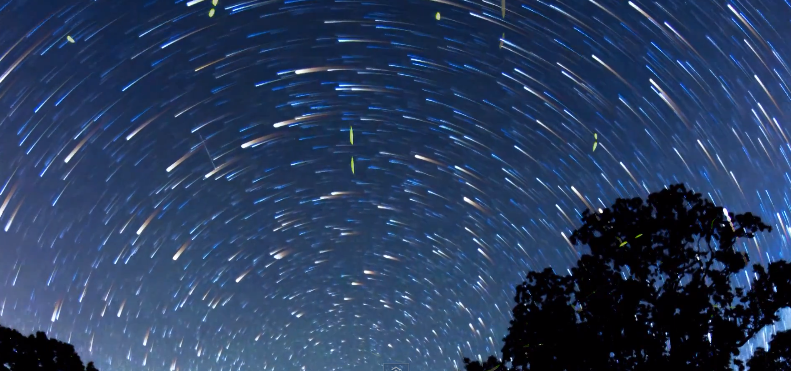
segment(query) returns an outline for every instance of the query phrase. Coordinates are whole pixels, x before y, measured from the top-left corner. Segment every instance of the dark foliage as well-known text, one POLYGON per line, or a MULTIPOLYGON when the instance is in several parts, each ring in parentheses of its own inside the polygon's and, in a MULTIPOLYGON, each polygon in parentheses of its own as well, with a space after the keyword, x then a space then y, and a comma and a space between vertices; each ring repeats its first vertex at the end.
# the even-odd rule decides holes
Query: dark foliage
POLYGON ((490 356, 482 365, 480 362, 473 362, 468 358, 464 358, 464 363, 467 371, 499 371, 506 370, 505 365, 499 360, 494 356, 490 356))
MULTIPOLYGON (((501 361, 492 356, 483 364, 465 359, 466 371, 538 370, 542 371, 695 370, 719 371, 744 370, 746 366, 738 359, 739 349, 762 329, 778 320, 778 310, 791 306, 791 265, 784 261, 774 262, 765 267, 757 264, 748 271, 752 281, 747 285, 745 272, 749 264, 745 242, 759 232, 772 229, 751 213, 734 215, 681 185, 673 185, 644 199, 618 199, 612 207, 597 213, 586 210, 582 215, 583 225, 569 238, 576 247, 587 246, 591 252, 582 256, 569 275, 558 275, 550 269, 528 273, 526 280, 516 290, 513 318, 504 341, 501 361)), ((752 370, 790 370, 791 332, 781 332, 769 343, 769 352, 760 348, 748 363, 752 370)))
POLYGON ((48 338, 43 331, 26 337, 17 331, 0 325, 0 371, 97 371, 92 362, 85 366, 72 345, 53 339, 48 338))
POLYGON ((772 339, 769 352, 762 348, 758 348, 751 359, 746 363, 750 371, 791 371, 791 332, 786 331, 779 333, 772 339))

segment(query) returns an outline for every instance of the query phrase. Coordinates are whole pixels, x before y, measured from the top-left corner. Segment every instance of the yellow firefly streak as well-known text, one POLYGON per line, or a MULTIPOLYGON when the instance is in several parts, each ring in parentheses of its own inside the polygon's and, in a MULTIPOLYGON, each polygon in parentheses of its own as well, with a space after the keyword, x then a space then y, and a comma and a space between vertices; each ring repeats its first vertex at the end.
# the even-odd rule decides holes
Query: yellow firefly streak
POLYGON ((71 36, 67 36, 67 41, 70 43, 75 43, 75 41, 71 36))
POLYGON ((213 6, 217 6, 218 2, 218 0, 213 0, 212 3, 213 6))
POLYGON ((351 168, 353 175, 354 173, 354 161, 352 156, 351 163, 351 168))
POLYGON ((594 133, 594 137, 595 141, 593 146, 593 150, 594 152, 597 147, 598 141, 597 135, 598 134, 594 133))
POLYGON ((210 18, 214 16, 215 12, 215 10, 213 7, 211 10, 210 8, 209 15, 210 18))
POLYGON ((350 142, 353 146, 353 130, 351 126, 350 127, 350 142))
POLYGON ((506 5, 506 0, 501 0, 501 8, 502 18, 505 18, 506 8, 505 3, 506 5))
POLYGON ((441 20, 441 17, 440 12, 437 12, 435 16, 435 18, 437 21, 441 20))

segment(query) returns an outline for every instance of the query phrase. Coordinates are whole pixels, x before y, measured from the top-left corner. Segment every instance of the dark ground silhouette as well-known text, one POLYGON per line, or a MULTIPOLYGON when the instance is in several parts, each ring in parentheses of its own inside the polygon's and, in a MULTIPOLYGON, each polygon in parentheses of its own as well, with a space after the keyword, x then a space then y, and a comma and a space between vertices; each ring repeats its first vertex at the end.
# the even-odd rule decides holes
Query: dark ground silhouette
MULTIPOLYGON (((515 306, 500 358, 491 355, 483 364, 464 359, 466 371, 512 370, 569 371, 594 371, 695 370, 720 371, 745 370, 745 364, 737 358, 739 349, 763 329, 779 320, 777 310, 791 306, 791 265, 784 261, 749 267, 746 242, 758 233, 772 229, 751 213, 734 215, 681 185, 674 185, 641 199, 618 199, 613 206, 599 213, 586 210, 582 215, 582 225, 569 238, 579 252, 585 245, 590 249, 571 270, 571 275, 558 275, 551 269, 529 273, 525 281, 516 288, 515 306), (746 283, 745 269, 753 279, 746 283)), ((747 363, 751 371, 791 370, 791 332, 779 332, 770 343, 768 351, 759 348, 747 363)))
POLYGON ((44 332, 39 332, 34 335, 25 336, 13 329, 0 326, 0 371, 98 371, 91 361, 86 367, 72 345, 55 339, 48 338, 44 332))

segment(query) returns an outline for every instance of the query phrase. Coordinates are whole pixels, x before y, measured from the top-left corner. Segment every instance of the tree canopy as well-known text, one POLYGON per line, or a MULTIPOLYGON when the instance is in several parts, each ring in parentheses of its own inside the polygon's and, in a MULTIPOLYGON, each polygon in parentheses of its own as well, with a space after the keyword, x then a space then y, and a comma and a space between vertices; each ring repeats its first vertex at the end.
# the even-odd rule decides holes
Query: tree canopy
POLYGON ((38 332, 34 335, 25 336, 16 330, 0 326, 0 371, 98 371, 91 361, 86 367, 72 345, 52 338, 48 338, 44 332, 38 332))
POLYGON ((779 321, 778 310, 791 306, 791 265, 782 260, 765 265, 755 264, 750 268, 746 242, 760 232, 772 230, 752 213, 734 214, 680 185, 672 185, 643 199, 619 199, 609 208, 595 212, 587 210, 581 215, 582 226, 572 233, 570 241, 577 249, 587 246, 590 252, 583 254, 568 275, 559 275, 549 268, 539 272, 530 272, 523 283, 516 288, 515 305, 500 358, 491 355, 484 363, 463 359, 467 371, 539 370, 543 371, 624 370, 696 370, 719 371, 744 370, 747 365, 751 371, 791 370, 791 332, 779 332, 769 344, 769 350, 758 349, 746 365, 739 359, 740 349, 766 326, 779 321))

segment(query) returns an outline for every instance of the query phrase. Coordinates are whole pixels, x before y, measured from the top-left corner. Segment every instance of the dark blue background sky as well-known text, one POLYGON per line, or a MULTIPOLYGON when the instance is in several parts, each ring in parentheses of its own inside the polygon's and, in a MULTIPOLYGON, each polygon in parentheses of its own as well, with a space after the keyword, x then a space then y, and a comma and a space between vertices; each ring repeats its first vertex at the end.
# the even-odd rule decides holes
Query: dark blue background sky
POLYGON ((577 257, 566 241, 585 207, 607 207, 618 197, 644 196, 670 183, 683 182, 735 212, 755 211, 776 229, 743 247, 757 261, 782 258, 788 249, 790 70, 786 60, 791 7, 786 2, 508 1, 505 20, 498 3, 487 1, 220 1, 211 19, 209 0, 189 6, 185 1, 12 1, 0 4, 0 250, 0 323, 28 332, 41 329, 75 345, 85 360, 95 360, 102 370, 376 370, 385 362, 410 361, 413 370, 451 370, 465 356, 485 356, 499 350, 512 306, 513 287, 530 270, 551 266, 563 272, 577 257))

